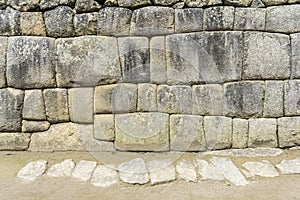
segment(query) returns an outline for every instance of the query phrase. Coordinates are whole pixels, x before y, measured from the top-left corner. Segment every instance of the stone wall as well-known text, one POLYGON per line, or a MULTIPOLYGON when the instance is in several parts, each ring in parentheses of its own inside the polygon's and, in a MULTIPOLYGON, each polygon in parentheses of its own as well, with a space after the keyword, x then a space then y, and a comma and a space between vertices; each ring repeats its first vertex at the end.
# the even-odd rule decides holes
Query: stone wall
POLYGON ((0 0, 0 150, 58 151, 70 150, 83 151, 201 151, 234 148, 261 147, 277 147, 284 148, 300 145, 300 4, 299 0, 154 0, 75 0, 0 0))

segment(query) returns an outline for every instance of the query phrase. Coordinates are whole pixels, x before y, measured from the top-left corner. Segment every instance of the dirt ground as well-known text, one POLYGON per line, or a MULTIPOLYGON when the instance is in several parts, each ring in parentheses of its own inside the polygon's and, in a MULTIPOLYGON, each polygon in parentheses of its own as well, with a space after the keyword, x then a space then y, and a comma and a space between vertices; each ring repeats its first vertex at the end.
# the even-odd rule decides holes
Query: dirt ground
MULTIPOLYGON (((182 181, 178 181, 154 186, 148 184, 142 186, 125 184, 120 182, 112 187, 106 188, 95 187, 88 183, 81 182, 68 177, 64 178, 51 178, 44 176, 31 183, 27 184, 22 182, 16 178, 16 173, 25 165, 29 162, 39 159, 44 159, 49 161, 49 165, 71 158, 75 161, 84 160, 95 160, 99 162, 113 163, 117 164, 138 157, 142 157, 145 161, 150 160, 164 158, 168 157, 177 160, 182 158, 191 160, 200 157, 208 160, 210 156, 204 156, 197 154, 145 154, 123 153, 102 153, 97 156, 89 153, 79 152, 39 153, 27 152, 0 152, 0 200, 38 200, 42 199, 85 200, 89 199, 130 200, 152 199, 171 200, 208 199, 228 199, 232 200, 237 199, 245 199, 249 200, 254 199, 262 199, 266 200, 273 199, 283 199, 287 200, 292 199, 300 199, 300 175, 284 175, 274 178, 254 178, 249 185, 237 187, 225 182, 202 181, 198 183, 191 183, 182 181)), ((293 159, 300 156, 300 150, 286 151, 281 155, 276 157, 257 157, 253 158, 239 157, 230 157, 235 164, 239 167, 246 161, 253 161, 265 159, 270 161, 274 164, 278 164, 283 159, 293 159)))

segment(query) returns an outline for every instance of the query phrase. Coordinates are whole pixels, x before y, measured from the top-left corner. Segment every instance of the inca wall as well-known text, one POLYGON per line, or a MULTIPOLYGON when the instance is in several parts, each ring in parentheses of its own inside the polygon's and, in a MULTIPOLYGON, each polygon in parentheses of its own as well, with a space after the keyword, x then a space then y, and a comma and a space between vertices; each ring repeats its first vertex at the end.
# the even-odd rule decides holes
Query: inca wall
POLYGON ((0 150, 63 151, 205 151, 235 148, 275 147, 286 148, 300 145, 300 0, 294 0, 115 0, 97 1, 91 0, 0 0, 0 150))

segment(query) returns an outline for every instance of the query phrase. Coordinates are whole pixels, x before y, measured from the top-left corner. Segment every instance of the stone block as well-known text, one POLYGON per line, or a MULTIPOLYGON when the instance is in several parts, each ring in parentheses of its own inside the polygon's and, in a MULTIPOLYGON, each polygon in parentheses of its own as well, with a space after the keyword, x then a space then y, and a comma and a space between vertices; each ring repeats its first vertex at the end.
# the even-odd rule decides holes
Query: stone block
POLYGON ((55 76, 54 53, 54 46, 55 40, 51 38, 39 37, 11 37, 8 39, 7 62, 7 70, 6 72, 8 85, 17 88, 36 88, 55 87, 55 76))
POLYGON ((132 114, 119 114, 115 115, 115 131, 116 136, 115 145, 116 149, 130 151, 165 151, 169 150, 169 118, 168 114, 158 113, 134 113, 132 114))
POLYGON ((52 10, 46 11, 44 14, 47 36, 58 38, 59 37, 66 37, 75 36, 74 24, 73 23, 74 15, 75 15, 72 9, 66 6, 59 6, 52 10))
POLYGON ((251 2, 252 4, 252 0, 224 0, 224 4, 226 5, 239 6, 247 7, 250 6, 251 2))
POLYGON ((224 85, 224 112, 226 116, 235 117, 247 118, 256 117, 261 117, 263 113, 264 88, 264 82, 260 81, 243 81, 245 82, 228 83, 224 85))
POLYGON ((222 116, 223 114, 223 107, 224 103, 223 102, 224 100, 223 87, 222 85, 214 84, 210 84, 206 85, 195 85, 192 87, 193 91, 193 108, 192 112, 193 114, 204 115, 209 115, 222 116))
POLYGON ((20 26, 22 35, 31 36, 46 36, 46 32, 45 23, 43 17, 42 12, 23 12, 21 13, 20 22, 20 26))
POLYGON ((281 5, 283 6, 279 6, 269 7, 267 8, 266 23, 266 30, 272 32, 277 32, 290 33, 299 32, 300 30, 300 21, 298 20, 300 17, 300 5, 281 5))
POLYGON ((235 17, 234 30, 258 30, 256 31, 261 30, 261 31, 265 30, 265 24, 266 10, 263 8, 236 8, 235 11, 235 17))
POLYGON ((251 7, 256 8, 265 8, 265 4, 261 1, 263 0, 253 0, 251 4, 251 7))
POLYGON ((284 116, 288 116, 299 115, 300 113, 300 103, 299 105, 300 97, 300 81, 296 80, 289 80, 284 83, 284 116))
POLYGON ((243 148, 247 148, 248 136, 248 120, 244 119, 234 118, 232 122, 233 123, 232 132, 232 148, 243 149, 243 148))
POLYGON ((1 133, 0 136, 0 150, 3 151, 20 151, 27 150, 29 146, 30 140, 30 134, 24 133, 1 133))
POLYGON ((52 1, 46 0, 40 0, 40 8, 44 10, 46 9, 46 10, 56 7, 60 5, 65 5, 73 7, 75 3, 75 0, 50 0, 52 1))
POLYGON ((194 162, 195 164, 198 168, 198 173, 201 177, 200 180, 207 180, 222 181, 224 180, 224 176, 220 173, 220 171, 211 164, 209 163, 205 160, 200 159, 196 159, 194 162))
POLYGON ((26 90, 25 93, 23 109, 22 116, 23 119, 34 120, 46 120, 46 116, 44 102, 42 90, 26 90))
POLYGON ((283 99, 283 92, 284 82, 282 81, 266 81, 265 84, 265 92, 264 105, 264 109, 263 116, 266 117, 282 117, 283 115, 283 106, 284 108, 283 99))
POLYGON ((54 123, 61 122, 69 121, 68 96, 67 91, 67 90, 68 89, 45 89, 43 93, 44 94, 44 98, 46 110, 47 119, 50 123, 54 123))
POLYGON ((117 39, 109 37, 85 36, 81 37, 66 39, 57 39, 56 46, 57 44, 57 81, 58 87, 90 86, 95 86, 99 84, 107 84, 115 82, 121 78, 121 72, 120 65, 117 42, 117 39))
POLYGON ((8 41, 7 37, 0 37, 0 88, 2 88, 6 86, 6 63, 7 49, 7 45, 8 41))
POLYGON ((47 168, 47 163, 49 163, 45 160, 36 160, 38 161, 31 162, 29 163, 21 169, 20 170, 17 174, 17 178, 21 179, 22 180, 26 183, 33 181, 39 177, 43 174, 44 174, 47 168))
POLYGON ((205 137, 203 125, 203 117, 194 115, 171 115, 170 118, 170 150, 175 151, 201 151, 205 150, 205 137))
POLYGON ((202 31, 203 11, 203 9, 199 8, 188 8, 184 9, 175 9, 175 31, 176 33, 191 32, 198 31, 202 31))
POLYGON ((59 163, 53 164, 47 171, 47 176, 54 177, 62 177, 71 176, 73 170, 75 166, 75 164, 73 160, 71 159, 67 159, 59 163))
POLYGON ((94 171, 91 179, 91 183, 95 186, 98 187, 108 187, 113 185, 117 183, 119 179, 119 175, 116 169, 116 166, 114 165, 98 165, 94 171))
POLYGON ((3 10, 7 7, 7 0, 0 0, 0 9, 3 10))
POLYGON ((80 160, 76 165, 72 173, 72 175, 73 177, 78 179, 78 180, 87 182, 92 176, 93 172, 95 169, 97 165, 97 162, 93 161, 80 160))
POLYGON ((24 92, 20 90, 9 88, 5 89, 0 89, 0 132, 20 132, 22 129, 22 112, 23 104, 24 92))
POLYGON ((262 0, 265 5, 268 6, 278 5, 282 4, 286 4, 289 0, 262 0))
POLYGON ((118 0, 118 5, 122 7, 135 8, 137 8, 151 5, 151 1, 149 0, 118 0))
POLYGON ((157 86, 153 84, 149 84, 145 83, 146 84, 138 84, 138 92, 137 111, 140 112, 153 112, 157 111, 157 86))
POLYGON ((122 163, 118 166, 118 170, 120 175, 120 178, 123 182, 133 184, 144 184, 149 182, 149 176, 147 171, 145 162, 140 158, 136 158, 127 162, 122 163))
POLYGON ((152 6, 148 6, 150 7, 139 8, 141 9, 134 10, 132 15, 130 31, 131 35, 153 36, 157 35, 161 35, 170 34, 174 33, 174 9, 166 7, 152 6))
POLYGON ((281 34, 274 33, 252 32, 246 32, 244 35, 244 45, 245 53, 244 58, 243 79, 285 79, 289 78, 290 74, 290 55, 291 53, 289 36, 281 34))
POLYGON ((16 11, 12 9, 7 9, 5 10, 0 10, 0 35, 7 36, 21 35, 20 24, 20 12, 16 11))
POLYGON ((200 0, 186 0, 186 5, 189 7, 202 7, 211 6, 218 5, 222 4, 222 0, 204 0, 206 1, 200 0))
POLYGON ((166 68, 166 54, 165 41, 165 37, 163 36, 155 36, 157 37, 152 37, 150 41, 150 81, 151 83, 162 84, 166 83, 167 79, 166 68))
POLYGON ((278 147, 277 138, 277 120, 275 119, 270 119, 260 118, 258 119, 249 119, 249 132, 248 147, 278 147))
POLYGON ((169 159, 166 159, 162 160, 155 160, 147 162, 147 168, 149 172, 151 183, 153 185, 157 184, 170 182, 175 180, 176 178, 176 174, 175 169, 173 164, 173 160, 169 159))
POLYGON ((290 35, 291 41, 292 61, 291 78, 300 78, 300 33, 295 33, 297 34, 292 34, 290 35))
POLYGON ((154 5, 170 6, 177 4, 177 3, 181 1, 179 0, 153 0, 154 5))
POLYGON ((93 0, 76 0, 75 7, 76 13, 89 12, 98 11, 101 7, 101 6, 97 1, 93 0))
POLYGON ((173 113, 178 114, 188 114, 192 113, 192 90, 190 86, 184 85, 171 86, 165 85, 159 85, 157 88, 157 95, 158 111, 161 112, 173 114, 173 113))
POLYGON ((105 7, 107 8, 100 9, 98 16, 98 35, 120 36, 125 36, 130 35, 130 26, 132 11, 126 8, 116 7, 105 7))
POLYGON ((255 175, 265 177, 274 177, 279 176, 279 174, 275 168, 270 162, 266 160, 262 160, 261 162, 247 162, 242 165, 244 167, 253 175, 255 175))
POLYGON ((27 133, 38 132, 47 131, 49 129, 50 125, 51 124, 47 121, 33 121, 23 120, 22 123, 22 132, 27 133))
POLYGON ((7 0, 7 5, 8 5, 17 10, 22 11, 33 11, 39 8, 39 1, 41 0, 7 0))
POLYGON ((279 118, 278 121, 278 137, 279 147, 283 148, 287 147, 298 146, 300 145, 300 117, 286 117, 282 118, 279 118))
POLYGON ((74 18, 74 24, 76 36, 91 35, 96 35, 98 26, 97 23, 98 13, 96 12, 92 12, 94 13, 90 13, 76 14, 74 18))
POLYGON ((106 114, 102 115, 94 115, 94 138, 98 140, 111 141, 113 141, 115 138, 115 128, 114 115, 110 114, 106 114))
POLYGON ((205 116, 204 119, 204 128, 206 143, 206 149, 209 150, 216 150, 230 148, 232 144, 232 119, 227 117, 219 116, 205 116))
POLYGON ((204 9, 203 24, 203 29, 206 30, 231 30, 233 29, 234 15, 234 7, 229 6, 223 7, 225 6, 214 6, 216 7, 212 7, 204 9))
POLYGON ((186 181, 197 182, 197 176, 194 163, 190 161, 184 160, 182 160, 178 162, 176 166, 176 172, 178 173, 178 177, 186 181))

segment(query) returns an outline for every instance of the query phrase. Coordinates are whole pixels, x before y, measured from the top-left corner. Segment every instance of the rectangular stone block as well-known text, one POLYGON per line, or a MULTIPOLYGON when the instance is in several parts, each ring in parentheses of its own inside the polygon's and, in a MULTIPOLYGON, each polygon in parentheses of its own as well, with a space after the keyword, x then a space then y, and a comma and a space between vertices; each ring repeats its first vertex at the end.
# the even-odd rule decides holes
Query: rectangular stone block
POLYGON ((278 147, 277 138, 277 120, 275 119, 270 119, 260 118, 258 119, 249 119, 249 132, 248 147, 254 148, 257 147, 278 147))
POLYGON ((195 85, 192 87, 193 91, 193 109, 192 113, 194 114, 203 115, 209 115, 222 116, 223 114, 223 107, 224 103, 223 102, 224 100, 223 87, 222 85, 214 84, 210 84, 206 85, 195 85))
POLYGON ((284 83, 284 115, 287 116, 299 115, 300 113, 300 103, 299 105, 300 97, 300 81, 296 80, 289 80, 284 83))
POLYGON ((169 150, 169 115, 161 113, 134 113, 132 114, 119 114, 115 115, 115 130, 116 136, 115 145, 116 149, 122 150, 133 151, 165 151, 169 150))
POLYGON ((206 30, 232 30, 233 28, 234 16, 234 12, 235 8, 231 6, 214 6, 216 7, 212 7, 204 9, 203 25, 203 29, 206 30))
POLYGON ((22 34, 22 35, 33 36, 46 36, 46 30, 42 12, 22 12, 21 15, 20 22, 20 26, 22 34))
POLYGON ((8 9, 4 10, 0 10, 0 35, 7 36, 21 35, 20 24, 20 12, 12 9, 8 9))
POLYGON ((55 79, 54 51, 55 45, 55 40, 51 38, 41 37, 9 37, 8 41, 7 60, 7 73, 6 71, 8 85, 17 88, 37 88, 54 87, 56 86, 55 79))
POLYGON ((240 7, 249 7, 252 2, 252 0, 224 0, 224 5, 230 5, 240 7))
POLYGON ((261 117, 263 113, 264 88, 264 82, 260 81, 243 81, 245 82, 228 83, 224 85, 224 112, 226 116, 235 117, 247 118, 256 117, 261 117))
POLYGON ((175 151, 204 151, 205 149, 205 137, 203 123, 203 117, 194 115, 171 115, 170 118, 170 150, 175 151))
POLYGON ((166 54, 165 41, 165 37, 163 36, 159 36, 155 37, 152 37, 150 41, 150 81, 151 83, 162 84, 166 83, 167 79, 167 75, 166 73, 167 69, 166 64, 166 54))
POLYGON ((151 1, 149 0, 118 0, 118 5, 124 7, 132 8, 135 9, 137 8, 151 5, 151 1))
POLYGON ((257 30, 255 31, 261 30, 261 31, 265 30, 265 22, 266 10, 262 8, 236 8, 235 11, 235 17, 234 30, 257 30))
POLYGON ((283 101, 283 90, 284 82, 282 81, 266 81, 265 84, 266 88, 265 89, 264 108, 263 116, 266 117, 282 117, 283 115, 283 106, 284 108, 283 101))
POLYGON ((201 8, 188 8, 184 9, 175 9, 175 32, 177 33, 192 32, 197 31, 201 31, 203 30, 202 26, 203 16, 203 9, 201 8))
POLYGON ((297 34, 292 34, 290 35, 291 41, 292 60, 291 78, 300 78, 300 33, 295 33, 297 34))
POLYGON ((192 90, 190 86, 180 85, 176 86, 160 85, 157 88, 157 97, 158 111, 161 112, 173 114, 190 114, 192 111, 192 90))
POLYGON ((25 93, 23 109, 22 113, 22 117, 23 119, 34 120, 46 120, 46 117, 45 108, 42 90, 26 90, 25 93))
POLYGON ((277 5, 281 5, 282 6, 281 4, 285 4, 290 0, 262 0, 263 3, 267 6, 277 5))
POLYGON ((290 60, 291 51, 290 44, 289 36, 281 34, 274 33, 252 32, 246 32, 244 35, 244 44, 245 54, 244 58, 243 79, 285 79, 289 78, 291 65, 290 60))
POLYGON ((247 148, 248 136, 248 120, 244 119, 234 118, 232 122, 233 124, 232 144, 232 148, 243 149, 243 148, 247 148))
POLYGON ((110 114, 104 114, 100 115, 94 115, 94 138, 97 140, 110 141, 114 141, 115 137, 115 128, 114 115, 110 114))
POLYGON ((209 6, 220 5, 222 4, 222 0, 209 0, 205 1, 193 0, 186 0, 186 5, 189 7, 204 7, 209 6))
POLYGON ((22 123, 22 132, 25 133, 29 133, 38 132, 47 131, 49 129, 50 125, 51 124, 47 121, 33 121, 23 120, 22 123))
POLYGON ((22 133, 0 133, 0 151, 20 151, 27 150, 29 146, 30 140, 30 134, 22 133))
POLYGON ((278 137, 279 147, 283 148, 288 147, 296 146, 300 145, 300 117, 283 117, 285 118, 280 118, 277 120, 278 124, 278 137))
POLYGON ((76 36, 91 35, 96 35, 97 33, 98 26, 97 22, 98 24, 97 18, 98 20, 98 13, 96 12, 92 12, 94 13, 90 13, 76 14, 74 18, 74 24, 76 36))
POLYGON ((7 49, 7 45, 8 41, 7 37, 0 37, 0 88, 2 88, 6 86, 6 61, 7 49))
POLYGON ((157 110, 157 86, 153 84, 149 84, 145 83, 146 84, 138 84, 138 92, 137 111, 139 112, 156 112, 157 110))
POLYGON ((216 150, 230 148, 232 144, 232 119, 227 117, 219 116, 205 116, 204 119, 204 129, 206 141, 206 149, 209 150, 216 150))

